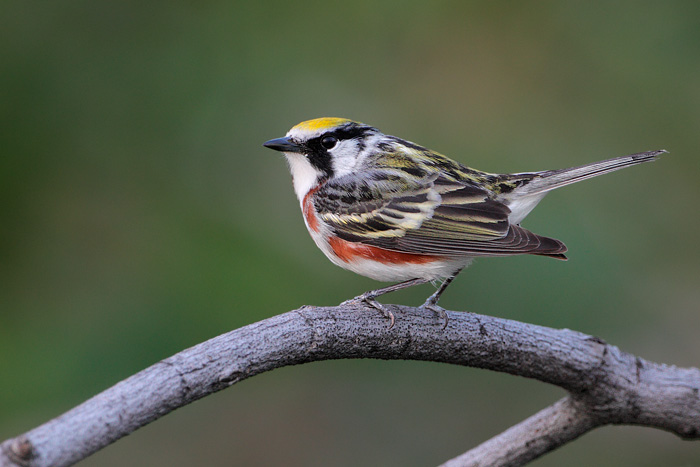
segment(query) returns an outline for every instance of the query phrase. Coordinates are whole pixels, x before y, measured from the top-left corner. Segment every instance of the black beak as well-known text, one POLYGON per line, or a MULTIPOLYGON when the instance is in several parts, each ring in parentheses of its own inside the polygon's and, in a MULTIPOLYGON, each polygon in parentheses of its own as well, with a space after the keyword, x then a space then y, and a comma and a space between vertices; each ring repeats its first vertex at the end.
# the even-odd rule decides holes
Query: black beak
POLYGON ((263 146, 271 149, 283 152, 302 152, 302 148, 297 144, 293 142, 287 137, 280 138, 274 139, 268 141, 263 144, 263 146))

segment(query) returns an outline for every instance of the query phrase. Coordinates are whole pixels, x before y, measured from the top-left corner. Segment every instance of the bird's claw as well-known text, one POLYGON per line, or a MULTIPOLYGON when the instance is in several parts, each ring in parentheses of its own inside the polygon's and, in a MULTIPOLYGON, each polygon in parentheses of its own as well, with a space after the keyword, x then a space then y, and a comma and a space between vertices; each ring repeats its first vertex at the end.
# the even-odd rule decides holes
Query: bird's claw
POLYGON ((376 301, 373 295, 367 294, 363 294, 358 296, 351 299, 345 301, 340 304, 342 305, 355 305, 361 303, 371 308, 373 308, 379 311, 386 317, 390 320, 390 324, 388 328, 389 329, 393 328, 395 321, 395 317, 393 313, 383 305, 376 301))
POLYGON ((428 310, 439 315, 444 321, 442 328, 443 330, 447 327, 449 320, 446 310, 436 304, 432 303, 426 302, 420 308, 424 310, 428 310))

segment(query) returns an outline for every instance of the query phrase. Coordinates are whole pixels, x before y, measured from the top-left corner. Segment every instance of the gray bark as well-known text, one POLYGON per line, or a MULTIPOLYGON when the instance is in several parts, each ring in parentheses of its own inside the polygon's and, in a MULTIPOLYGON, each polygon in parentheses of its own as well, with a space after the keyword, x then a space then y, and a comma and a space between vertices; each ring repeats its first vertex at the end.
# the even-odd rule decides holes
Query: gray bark
POLYGON ((560 386, 570 393, 567 397, 483 444, 444 464, 451 466, 474 465, 521 465, 599 426, 607 424, 633 424, 665 429, 687 439, 700 439, 700 370, 653 363, 631 355, 594 337, 566 329, 560 330, 465 312, 447 312, 450 321, 444 330, 442 318, 410 307, 390 306, 396 317, 396 325, 388 330, 388 320, 379 313, 352 304, 335 307, 305 307, 255 323, 219 336, 170 357, 117 384, 62 415, 24 434, 0 443, 0 466, 66 466, 74 463, 169 412, 254 375, 280 367, 322 360, 348 358, 373 358, 435 361, 494 370, 535 379, 560 386))

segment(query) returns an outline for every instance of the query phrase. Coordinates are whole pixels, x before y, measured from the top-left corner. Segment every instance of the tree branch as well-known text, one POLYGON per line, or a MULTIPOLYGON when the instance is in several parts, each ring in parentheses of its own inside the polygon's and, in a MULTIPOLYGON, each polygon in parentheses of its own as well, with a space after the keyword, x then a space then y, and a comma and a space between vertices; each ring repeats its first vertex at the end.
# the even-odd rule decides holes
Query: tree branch
POLYGON ((559 386, 570 392, 569 396, 480 446, 450 461, 445 465, 519 465, 561 445, 597 426, 608 424, 635 424, 665 429, 687 439, 700 439, 700 370, 652 363, 621 351, 597 338, 569 330, 559 330, 465 312, 448 312, 449 324, 443 331, 441 318, 409 307, 392 306, 397 322, 391 330, 382 314, 354 305, 333 307, 305 307, 255 323, 219 336, 170 357, 117 384, 62 415, 18 437, 7 440, 0 445, 0 466, 68 466, 175 409, 257 374, 284 366, 322 360, 348 358, 373 358, 435 361, 495 370, 536 379, 559 386))
POLYGON ((443 464, 442 467, 468 467, 503 465, 522 465, 566 443, 575 439, 601 424, 589 414, 586 407, 578 403, 570 397, 565 397, 551 406, 546 408, 529 418, 471 450, 443 464))

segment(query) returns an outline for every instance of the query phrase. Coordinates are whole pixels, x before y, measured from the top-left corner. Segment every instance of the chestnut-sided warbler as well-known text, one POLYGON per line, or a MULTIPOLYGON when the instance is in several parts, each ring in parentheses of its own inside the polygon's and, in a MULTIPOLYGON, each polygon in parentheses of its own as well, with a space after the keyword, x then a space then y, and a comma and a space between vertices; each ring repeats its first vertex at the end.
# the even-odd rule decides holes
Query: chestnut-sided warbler
POLYGON ((460 271, 476 257, 532 254, 564 259, 567 248, 561 241, 535 234, 521 227, 520 223, 550 190, 632 165, 654 160, 664 149, 619 157, 574 168, 510 174, 493 174, 471 169, 436 152, 399 138, 383 134, 376 128, 343 118, 321 118, 298 123, 282 138, 267 141, 263 146, 285 153, 306 226, 316 244, 335 265, 379 281, 403 281, 390 286, 366 292, 349 301, 360 301, 384 313, 394 325, 394 315, 374 299, 380 295, 415 285, 438 280, 443 282, 421 307, 439 313, 448 322, 444 310, 436 305, 439 297, 460 271))

